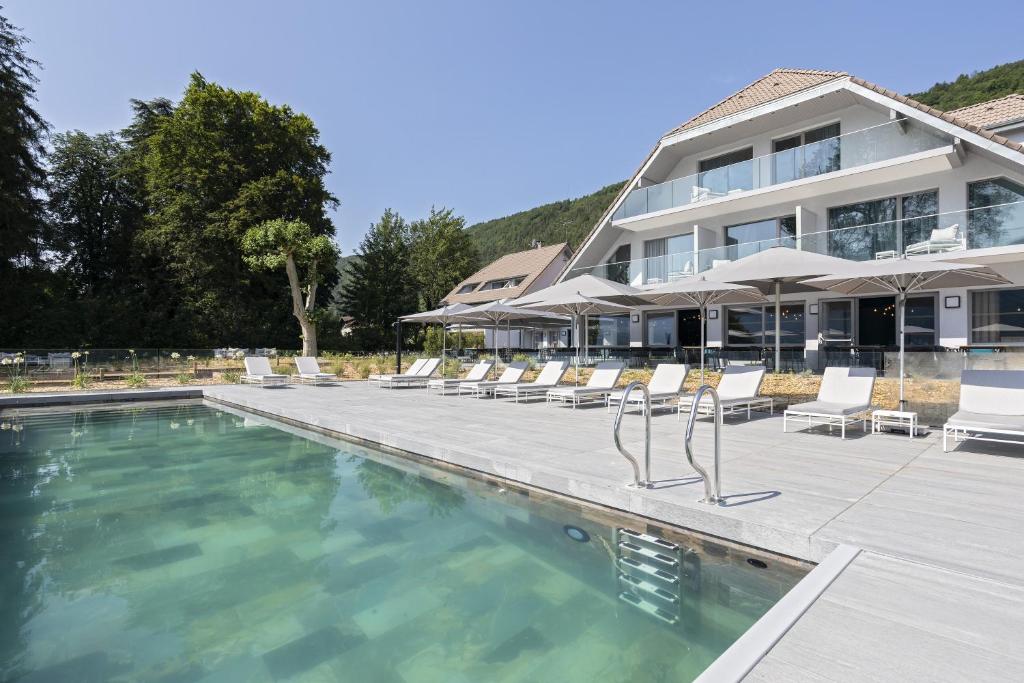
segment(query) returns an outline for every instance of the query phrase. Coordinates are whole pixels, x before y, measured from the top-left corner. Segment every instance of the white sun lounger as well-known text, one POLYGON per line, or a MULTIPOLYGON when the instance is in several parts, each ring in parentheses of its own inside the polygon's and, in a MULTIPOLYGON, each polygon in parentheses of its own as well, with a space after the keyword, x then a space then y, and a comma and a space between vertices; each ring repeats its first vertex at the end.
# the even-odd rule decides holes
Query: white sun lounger
POLYGON ((284 386, 288 380, 288 375, 273 373, 267 357, 245 357, 244 362, 246 371, 241 377, 242 383, 253 384, 257 384, 264 387, 275 386, 284 386))
MULTIPOLYGON (((664 404, 671 400, 679 398, 683 393, 683 385, 690 369, 688 364, 661 363, 657 365, 648 385, 652 410, 656 403, 664 404)), ((606 405, 609 411, 612 405, 621 405, 624 398, 625 390, 616 390, 606 395, 606 405)), ((644 411, 644 394, 639 391, 634 391, 627 397, 628 405, 635 405, 640 409, 641 415, 644 411)))
POLYGON ((581 399, 589 399, 603 402, 605 396, 613 391, 624 368, 624 363, 615 361, 605 361, 597 365, 586 386, 580 387, 560 387, 550 390, 546 394, 547 402, 557 401, 562 404, 570 401, 574 409, 581 403, 581 399))
POLYGON ((784 411, 784 433, 789 419, 806 418, 807 426, 816 425, 841 426, 841 438, 845 439, 846 427, 848 423, 861 422, 862 430, 866 431, 867 413, 871 407, 871 398, 876 374, 874 368, 829 367, 825 369, 819 390, 817 400, 791 406, 784 411))
POLYGON ((1024 445, 1024 419, 1024 371, 990 370, 964 370, 962 373, 958 411, 947 420, 943 427, 943 451, 948 453, 948 436, 953 435, 954 444, 968 439, 1024 445), (1005 437, 1017 437, 1016 441, 1005 437))
POLYGON ((457 394, 458 386, 464 382, 478 382, 483 380, 490 371, 493 366, 493 361, 488 360, 479 362, 471 368, 469 372, 465 378, 442 378, 430 379, 427 384, 427 393, 430 393, 431 389, 436 389, 440 390, 441 395, 445 395, 448 389, 455 389, 457 394))
POLYGON ((437 370, 440 365, 441 358, 429 358, 421 365, 415 374, 394 376, 378 382, 378 386, 384 388, 409 387, 419 387, 426 386, 429 380, 437 370))
POLYGON ((520 397, 527 399, 534 394, 544 394, 549 390, 557 387, 566 372, 569 364, 567 360, 560 361, 548 361, 533 382, 522 382, 509 385, 496 386, 493 390, 495 397, 502 396, 512 396, 518 404, 520 397))
MULTIPOLYGON (((716 390, 719 396, 722 414, 731 414, 744 409, 749 420, 752 409, 768 406, 770 414, 774 413, 774 398, 758 395, 765 375, 765 368, 761 366, 728 365, 725 369, 716 390)), ((677 410, 677 420, 681 418, 682 413, 691 409, 694 396, 689 395, 680 399, 677 410)), ((705 395, 698 406, 698 412, 704 414, 713 414, 714 404, 710 396, 705 395)))
POLYGON ((316 357, 293 357, 297 370, 296 379, 301 383, 309 383, 316 385, 327 382, 333 382, 337 380, 337 376, 333 374, 321 372, 316 357))
POLYGON ((373 382, 379 383, 383 381, 386 381, 393 377, 403 376, 408 377, 415 376, 423 365, 428 361, 425 357, 414 361, 407 369, 404 373, 384 374, 370 374, 367 379, 368 383, 373 382))
POLYGON ((502 385, 511 385, 519 382, 528 367, 528 363, 524 361, 517 361, 509 364, 496 381, 489 381, 465 382, 458 384, 458 392, 460 396, 466 393, 478 398, 491 395, 496 387, 502 385))

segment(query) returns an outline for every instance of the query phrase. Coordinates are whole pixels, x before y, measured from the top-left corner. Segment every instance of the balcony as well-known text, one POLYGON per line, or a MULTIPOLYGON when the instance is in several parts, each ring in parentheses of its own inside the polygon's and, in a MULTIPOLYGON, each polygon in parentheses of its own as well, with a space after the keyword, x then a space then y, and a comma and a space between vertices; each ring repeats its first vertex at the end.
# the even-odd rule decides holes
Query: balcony
POLYGON ((907 119, 889 122, 712 170, 633 190, 629 193, 613 215, 616 221, 742 193, 894 159, 951 145, 951 137, 933 132, 907 119))
POLYGON ((656 286, 711 269, 720 262, 736 260, 776 246, 783 246, 858 261, 913 256, 948 254, 964 251, 1018 246, 1024 248, 1024 200, 962 211, 938 213, 804 234, 798 237, 784 236, 772 239, 713 247, 699 250, 572 269, 568 277, 575 277, 586 273, 636 287, 656 286))

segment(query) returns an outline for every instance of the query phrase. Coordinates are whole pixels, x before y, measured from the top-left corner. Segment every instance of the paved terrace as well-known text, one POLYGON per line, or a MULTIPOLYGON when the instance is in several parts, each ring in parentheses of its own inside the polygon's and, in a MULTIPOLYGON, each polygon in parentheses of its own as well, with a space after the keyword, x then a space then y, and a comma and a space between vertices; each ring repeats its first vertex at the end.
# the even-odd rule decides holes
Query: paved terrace
MULTIPOLYGON (((863 551, 747 677, 753 681, 1024 680, 1024 655, 1016 645, 1024 626, 1024 516, 1019 496, 1024 487, 1024 449, 972 441, 945 455, 939 433, 912 440, 900 435, 854 435, 844 442, 824 428, 783 435, 781 417, 727 418, 723 430, 723 507, 701 505, 702 484, 685 461, 682 448, 683 425, 672 413, 660 412, 653 418, 653 490, 626 489, 631 470, 612 445, 612 419, 603 407, 572 408, 427 394, 421 389, 380 390, 358 382, 336 386, 263 389, 247 386, 210 386, 202 390, 210 398, 387 445, 803 559, 819 561, 840 542, 857 546, 863 551)), ((622 435, 631 452, 642 453, 642 419, 632 414, 625 422, 622 435)), ((697 429, 695 443, 698 460, 711 463, 711 425, 705 420, 697 429)))

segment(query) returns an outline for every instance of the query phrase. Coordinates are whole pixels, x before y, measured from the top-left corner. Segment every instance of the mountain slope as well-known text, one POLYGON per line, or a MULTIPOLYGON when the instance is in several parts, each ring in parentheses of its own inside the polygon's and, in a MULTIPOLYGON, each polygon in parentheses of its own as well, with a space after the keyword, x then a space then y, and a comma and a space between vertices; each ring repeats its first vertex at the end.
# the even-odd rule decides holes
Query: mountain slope
POLYGON ((479 251, 481 264, 487 264, 505 254, 528 249, 533 240, 538 240, 544 244, 568 242, 573 249, 577 248, 622 187, 622 182, 609 185, 592 194, 540 206, 507 216, 476 224, 467 228, 479 251))
POLYGON ((969 74, 963 74, 953 81, 937 83, 927 90, 921 93, 909 95, 913 99, 941 110, 946 111, 975 104, 1014 93, 1024 93, 1024 59, 969 74))

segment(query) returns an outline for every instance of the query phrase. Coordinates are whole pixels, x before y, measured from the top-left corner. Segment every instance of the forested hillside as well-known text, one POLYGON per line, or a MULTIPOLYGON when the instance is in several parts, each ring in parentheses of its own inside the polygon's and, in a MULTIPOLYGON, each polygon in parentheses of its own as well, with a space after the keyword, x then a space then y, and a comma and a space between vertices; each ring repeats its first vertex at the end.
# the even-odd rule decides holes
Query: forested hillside
POLYGON ((622 182, 604 187, 593 194, 543 205, 504 217, 476 224, 467 229, 477 246, 481 264, 486 264, 505 254, 527 249, 533 240, 538 240, 545 244, 568 242, 573 249, 577 248, 622 187, 622 182))
POLYGON ((955 109, 975 104, 1014 93, 1024 93, 1024 59, 969 74, 963 74, 951 82, 939 82, 924 92, 908 96, 923 103, 944 111, 955 109))

